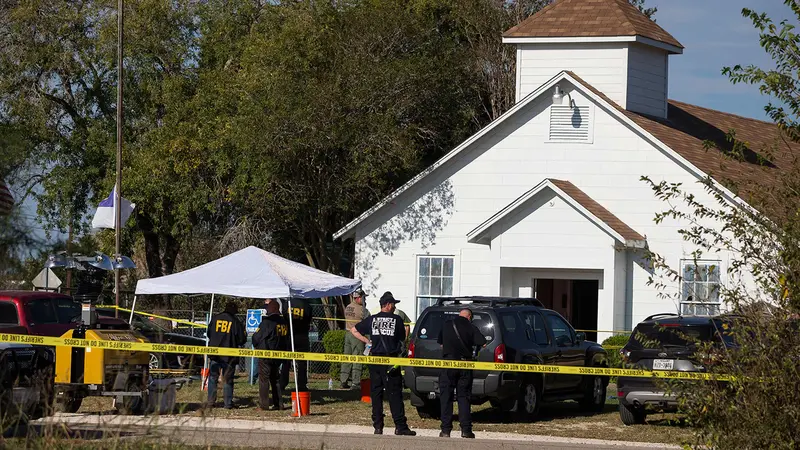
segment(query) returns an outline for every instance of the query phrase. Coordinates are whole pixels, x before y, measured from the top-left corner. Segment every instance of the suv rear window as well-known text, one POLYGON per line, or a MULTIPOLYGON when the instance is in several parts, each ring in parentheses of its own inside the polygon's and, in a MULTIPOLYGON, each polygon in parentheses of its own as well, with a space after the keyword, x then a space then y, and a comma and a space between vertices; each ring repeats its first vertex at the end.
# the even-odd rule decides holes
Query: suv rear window
POLYGON ((671 324, 667 325, 655 324, 640 324, 635 329, 627 346, 638 349, 668 347, 687 347, 698 342, 706 342, 712 339, 713 334, 711 325, 679 325, 671 324))
MULTIPOLYGON (((431 311, 424 317, 419 325, 419 332, 418 337, 421 339, 437 340, 440 332, 444 323, 458 315, 458 311, 431 311)), ((489 337, 488 342, 494 339, 494 326, 491 318, 488 313, 478 312, 473 312, 473 323, 485 337, 489 337)))

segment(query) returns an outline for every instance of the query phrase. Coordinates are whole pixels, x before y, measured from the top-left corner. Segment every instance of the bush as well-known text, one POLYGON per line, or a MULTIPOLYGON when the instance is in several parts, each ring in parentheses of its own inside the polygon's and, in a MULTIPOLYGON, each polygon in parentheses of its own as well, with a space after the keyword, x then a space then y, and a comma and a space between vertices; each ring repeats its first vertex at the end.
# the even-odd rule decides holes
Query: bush
MULTIPOLYGON (((344 351, 344 340, 348 331, 344 330, 332 330, 325 333, 322 340, 326 353, 331 354, 342 354, 344 351)), ((332 363, 330 366, 329 374, 336 384, 340 379, 341 369, 341 364, 332 363)), ((368 367, 365 363, 362 367, 362 374, 361 379, 369 379, 368 367)))
MULTIPOLYGON (((625 334, 621 334, 619 335, 614 335, 603 341, 601 345, 604 347, 608 346, 613 347, 620 347, 625 345, 631 335, 625 334)), ((609 368, 622 368, 622 361, 618 348, 614 348, 610 349, 607 349, 608 355, 607 359, 609 368)))

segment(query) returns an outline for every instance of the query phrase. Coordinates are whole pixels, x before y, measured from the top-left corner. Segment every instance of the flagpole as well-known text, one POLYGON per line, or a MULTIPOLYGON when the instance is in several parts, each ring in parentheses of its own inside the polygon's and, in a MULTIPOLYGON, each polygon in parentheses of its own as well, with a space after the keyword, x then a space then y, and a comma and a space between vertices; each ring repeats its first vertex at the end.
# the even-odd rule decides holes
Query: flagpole
MULTIPOLYGON (((115 210, 115 257, 119 257, 121 254, 120 244, 121 240, 120 232, 121 228, 121 170, 123 130, 122 126, 123 122, 123 29, 124 17, 123 0, 118 0, 118 37, 117 60, 118 67, 117 80, 118 85, 117 94, 117 141, 116 164, 116 185, 114 202, 115 210)), ((115 266, 115 306, 115 317, 119 317, 120 291, 120 277, 119 268, 115 266)))

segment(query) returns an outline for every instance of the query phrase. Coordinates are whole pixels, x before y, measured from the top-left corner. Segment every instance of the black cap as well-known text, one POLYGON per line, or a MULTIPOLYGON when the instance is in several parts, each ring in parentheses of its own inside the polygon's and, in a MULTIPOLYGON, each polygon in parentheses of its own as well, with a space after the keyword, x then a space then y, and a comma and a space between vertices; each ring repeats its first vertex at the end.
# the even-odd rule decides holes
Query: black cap
POLYGON ((359 297, 366 297, 367 295, 364 291, 364 290, 360 288, 353 292, 353 294, 354 296, 359 297))
POLYGON ((400 301, 394 298, 392 292, 388 291, 381 296, 380 301, 380 305, 383 306, 390 303, 399 303, 400 301))

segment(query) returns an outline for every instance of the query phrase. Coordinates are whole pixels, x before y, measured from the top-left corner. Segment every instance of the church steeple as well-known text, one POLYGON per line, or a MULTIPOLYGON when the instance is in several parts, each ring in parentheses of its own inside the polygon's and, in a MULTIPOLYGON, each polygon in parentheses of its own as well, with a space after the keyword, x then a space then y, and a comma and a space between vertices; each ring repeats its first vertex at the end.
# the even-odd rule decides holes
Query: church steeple
POLYGON ((672 54, 681 54, 684 48, 672 35, 648 18, 626 0, 558 0, 503 34, 503 42, 517 45, 517 101, 563 70, 571 70, 623 107, 633 111, 666 118, 668 89, 668 57, 672 54))

